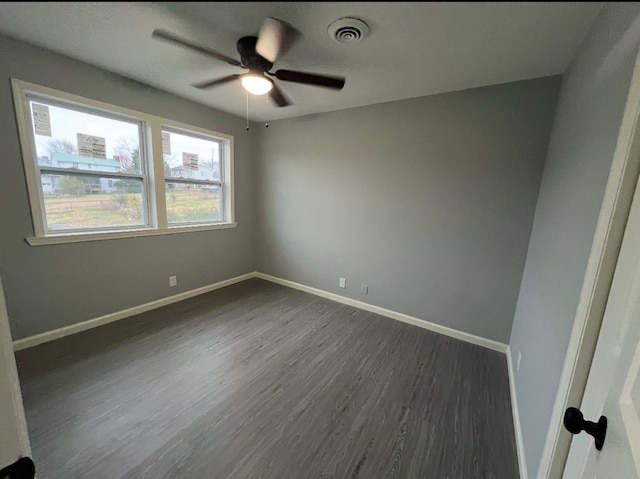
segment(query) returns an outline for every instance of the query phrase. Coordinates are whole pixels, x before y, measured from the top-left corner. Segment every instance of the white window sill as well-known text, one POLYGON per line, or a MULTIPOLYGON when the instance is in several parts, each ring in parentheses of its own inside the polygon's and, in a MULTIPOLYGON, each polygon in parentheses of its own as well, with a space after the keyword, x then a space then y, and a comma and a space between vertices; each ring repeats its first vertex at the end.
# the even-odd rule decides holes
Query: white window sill
POLYGON ((196 225, 178 226, 162 229, 123 230, 94 233, 70 233, 51 235, 44 237, 31 237, 25 238, 29 245, 36 246, 106 240, 126 238, 140 237, 205 231, 234 228, 238 225, 235 221, 228 223, 220 223, 201 225, 196 225))

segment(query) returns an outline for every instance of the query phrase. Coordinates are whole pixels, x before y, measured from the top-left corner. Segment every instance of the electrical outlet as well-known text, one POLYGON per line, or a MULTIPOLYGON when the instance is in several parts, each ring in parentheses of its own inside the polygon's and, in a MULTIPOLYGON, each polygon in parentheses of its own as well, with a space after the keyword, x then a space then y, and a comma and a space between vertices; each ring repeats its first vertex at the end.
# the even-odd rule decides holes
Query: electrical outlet
POLYGON ((339 278, 339 287, 344 289, 345 287, 346 289, 346 279, 344 278, 339 278))
POLYGON ((520 368, 522 358, 522 354, 521 351, 518 351, 518 356, 516 370, 518 371, 520 368))
POLYGON ((170 276, 169 279, 169 286, 172 287, 176 287, 177 285, 177 276, 170 276))
POLYGON ((361 287, 361 294, 364 295, 368 295, 368 285, 363 284, 361 287))

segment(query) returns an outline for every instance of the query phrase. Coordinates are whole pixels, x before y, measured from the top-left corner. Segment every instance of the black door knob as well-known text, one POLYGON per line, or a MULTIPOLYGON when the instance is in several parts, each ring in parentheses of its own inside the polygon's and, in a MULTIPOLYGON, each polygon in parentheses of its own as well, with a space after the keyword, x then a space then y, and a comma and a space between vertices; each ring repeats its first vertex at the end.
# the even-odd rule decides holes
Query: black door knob
POLYGON ((607 424, 607 418, 602 415, 597 423, 585 420, 580 410, 571 406, 565 411, 564 420, 564 426, 571 434, 578 434, 583 431, 594 437, 596 450, 602 450, 606 436, 607 424))
POLYGON ((11 465, 4 468, 0 470, 0 478, 3 479, 7 478, 10 479, 33 479, 35 476, 35 466, 31 458, 27 457, 23 457, 11 465))

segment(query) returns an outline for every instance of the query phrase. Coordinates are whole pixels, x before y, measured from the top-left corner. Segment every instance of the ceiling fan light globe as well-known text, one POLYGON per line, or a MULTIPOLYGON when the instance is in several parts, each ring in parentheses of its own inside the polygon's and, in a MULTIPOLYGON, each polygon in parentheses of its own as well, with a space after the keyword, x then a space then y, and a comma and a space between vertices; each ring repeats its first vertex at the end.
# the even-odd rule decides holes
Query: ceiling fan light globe
POLYGON ((263 76, 254 74, 249 74, 243 76, 241 81, 244 88, 250 93, 254 95, 263 95, 269 92, 273 87, 273 85, 271 81, 263 76))

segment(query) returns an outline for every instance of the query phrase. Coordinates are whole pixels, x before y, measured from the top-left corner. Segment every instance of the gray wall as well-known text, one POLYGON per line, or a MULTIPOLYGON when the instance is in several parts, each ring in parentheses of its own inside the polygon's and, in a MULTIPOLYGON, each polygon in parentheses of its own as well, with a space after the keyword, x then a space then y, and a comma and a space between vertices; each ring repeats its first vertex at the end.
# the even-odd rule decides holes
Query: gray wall
POLYGON ((560 81, 554 77, 418 98, 274 122, 262 129, 259 144, 258 232, 256 236, 259 271, 361 300, 459 330, 506 343, 509 338, 560 81), (338 289, 338 277, 347 277, 347 290, 338 289), (362 282, 370 286, 368 297, 359 294, 362 282))
POLYGON ((254 223, 255 159, 254 134, 246 132, 243 119, 225 114, 51 52, 0 36, 0 111, 4 112, 0 126, 0 143, 2 147, 2 172, 0 176, 0 264, 14 339, 61 327, 209 284, 254 270, 254 223), (152 114, 234 135, 235 139, 235 197, 237 229, 48 246, 29 247, 24 238, 34 234, 30 212, 10 86, 12 77, 152 114), (178 275, 178 287, 168 289, 168 275, 178 275))
POLYGON ((529 477, 536 477, 573 323, 590 250, 609 172, 640 39, 640 6, 636 3, 606 5, 564 77, 542 182, 510 343, 513 360, 521 350, 523 358, 515 379, 529 477))

